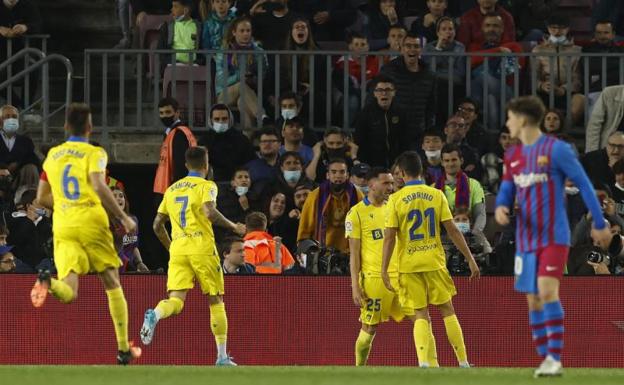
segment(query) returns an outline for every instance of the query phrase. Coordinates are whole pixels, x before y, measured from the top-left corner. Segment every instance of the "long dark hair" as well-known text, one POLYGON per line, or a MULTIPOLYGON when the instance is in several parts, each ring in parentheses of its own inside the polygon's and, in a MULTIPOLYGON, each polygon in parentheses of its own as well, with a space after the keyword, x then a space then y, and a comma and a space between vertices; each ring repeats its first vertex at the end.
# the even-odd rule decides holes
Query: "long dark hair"
MULTIPOLYGON (((297 50, 297 43, 293 40, 292 35, 293 30, 296 23, 301 22, 305 23, 308 30, 308 38, 304 46, 304 51, 317 51, 319 48, 313 37, 310 22, 305 18, 299 17, 295 17, 290 26, 288 35, 286 38, 285 50, 297 50)), ((298 65, 297 72, 299 75, 299 79, 308 79, 310 64, 310 58, 307 54, 297 60, 298 65)), ((292 79, 293 68, 292 55, 287 55, 285 59, 285 67, 288 80, 292 79)))

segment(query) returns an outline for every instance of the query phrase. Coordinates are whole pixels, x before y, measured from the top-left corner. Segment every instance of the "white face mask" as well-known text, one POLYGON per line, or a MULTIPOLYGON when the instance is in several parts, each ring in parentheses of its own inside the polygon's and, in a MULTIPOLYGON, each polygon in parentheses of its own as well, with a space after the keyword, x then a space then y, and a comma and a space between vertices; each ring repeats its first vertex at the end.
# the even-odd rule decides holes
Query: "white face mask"
POLYGON ((301 170, 297 170, 291 171, 285 170, 287 171, 283 171, 283 175, 286 182, 290 183, 294 183, 298 182, 301 176, 301 170))
POLYGON ((441 148, 440 150, 430 151, 425 151, 426 157, 429 159, 440 159, 441 155, 441 148))
POLYGON ((237 186, 235 189, 236 194, 239 196, 239 197, 247 194, 249 188, 245 186, 237 186))
POLYGON ((297 115, 297 110, 293 109, 282 109, 281 114, 282 118, 285 120, 287 120, 295 118, 297 115))
POLYGON ((464 222, 454 222, 458 230, 463 234, 469 233, 470 231, 470 223, 464 222))
POLYGON ((214 122, 213 125, 213 130, 218 133, 222 133, 227 131, 229 128, 229 124, 227 123, 214 122))
POLYGON ((3 122, 3 129, 6 133, 13 134, 17 132, 19 128, 19 120, 15 118, 8 118, 10 119, 5 119, 3 122))
POLYGON ((564 189, 566 194, 569 195, 576 195, 580 192, 579 188, 573 186, 569 187, 567 185, 564 189))
POLYGON ((617 188, 621 191, 624 191, 624 186, 623 186, 618 183, 616 183, 615 186, 617 188))
POLYGON ((549 41, 554 44, 562 44, 566 42, 567 38, 564 34, 564 36, 559 36, 559 37, 552 35, 549 36, 549 41))

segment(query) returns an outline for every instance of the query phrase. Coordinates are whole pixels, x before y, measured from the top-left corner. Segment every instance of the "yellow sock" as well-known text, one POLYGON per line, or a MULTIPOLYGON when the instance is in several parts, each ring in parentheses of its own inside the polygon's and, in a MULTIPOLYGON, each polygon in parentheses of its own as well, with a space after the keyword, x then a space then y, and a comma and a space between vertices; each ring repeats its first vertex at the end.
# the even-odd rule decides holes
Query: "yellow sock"
POLYGON ((430 322, 429 324, 429 328, 430 332, 429 337, 429 345, 428 352, 427 356, 430 367, 435 367, 435 368, 439 367, 438 359, 437 358, 437 354, 436 343, 432 328, 432 324, 430 322))
POLYGON ((218 357, 221 358, 227 357, 226 344, 227 340, 228 324, 226 312, 224 303, 210 305, 210 318, 211 330, 214 336, 217 347, 218 353, 218 357))
POLYGON ((413 335, 418 361, 420 366, 429 366, 428 358, 430 335, 430 329, 429 322, 424 319, 417 319, 414 324, 413 335))
POLYGON ((444 322, 448 339, 456 355, 457 359, 459 363, 467 363, 467 355, 462 331, 461 327, 456 315, 452 315, 444 318, 444 322))
POLYGON ((105 291, 108 297, 109 311, 113 322, 119 351, 129 351, 128 334, 128 316, 127 303, 122 288, 119 287, 114 289, 105 291))
POLYGON ((66 283, 62 281, 52 278, 51 281, 50 287, 48 291, 62 303, 71 303, 74 299, 74 293, 71 287, 66 283))
POLYGON ((175 297, 170 297, 172 298, 162 300, 158 303, 155 309, 155 314, 156 312, 158 320, 167 318, 171 316, 180 314, 184 306, 184 302, 179 298, 175 297))
POLYGON ((366 365, 369 354, 372 344, 374 338, 374 334, 371 334, 361 329, 355 344, 355 354, 356 366, 361 366, 366 365))

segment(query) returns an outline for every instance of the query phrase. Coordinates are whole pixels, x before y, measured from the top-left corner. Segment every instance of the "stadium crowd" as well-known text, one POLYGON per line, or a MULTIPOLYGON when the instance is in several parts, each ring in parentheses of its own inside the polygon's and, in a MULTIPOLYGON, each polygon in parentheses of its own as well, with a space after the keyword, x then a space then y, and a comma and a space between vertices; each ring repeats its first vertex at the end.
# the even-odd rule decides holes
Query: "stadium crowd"
MULTIPOLYGON (((247 232, 244 238, 215 227, 225 274, 281 273, 348 274, 348 246, 343 225, 349 209, 368 194, 367 174, 375 165, 392 168, 398 155, 407 150, 419 150, 424 161, 426 182, 444 191, 457 224, 485 273, 511 274, 513 269, 514 229, 498 227, 493 220, 494 198, 502 178, 504 152, 516 143, 500 118, 500 98, 511 99, 514 74, 530 65, 525 57, 512 55, 523 52, 563 55, 571 53, 623 53, 621 42, 624 12, 618 5, 605 12, 610 1, 603 0, 595 8, 594 39, 575 42, 569 17, 559 10, 559 0, 523 1, 383 0, 357 1, 340 0, 174 1, 117 0, 122 37, 116 48, 139 47, 137 27, 148 14, 171 14, 175 17, 162 25, 157 47, 176 50, 225 49, 215 56, 215 102, 207 113, 210 131, 197 133, 185 124, 181 106, 175 98, 165 97, 159 103, 159 117, 166 132, 153 191, 158 194, 186 175, 184 153, 189 146, 202 145, 209 151, 212 178, 220 184, 217 207, 232 222, 246 224, 247 232), (264 86, 263 107, 258 104, 258 79, 269 85, 276 84, 275 58, 264 54, 264 50, 319 51, 318 41, 345 41, 350 54, 333 60, 332 83, 342 85, 348 72, 350 131, 329 126, 319 135, 316 129, 325 118, 325 81, 310 84, 310 59, 285 60, 279 72, 281 91, 264 86), (455 62, 427 55, 432 52, 509 54, 500 57, 458 56, 455 62), (243 56, 230 53, 237 50, 252 50, 245 67, 239 62, 243 56), (308 127, 311 96, 316 107, 313 127, 308 127), (386 56, 365 56, 372 50, 388 51, 386 56), (465 92, 465 78, 469 77, 472 85, 470 95, 465 92), (447 100, 455 107, 449 116, 447 100), (279 115, 271 116, 276 104, 279 115)), ((537 94, 550 106, 541 128, 585 150, 580 159, 595 187, 614 234, 624 231, 624 86, 619 85, 620 59, 593 57, 583 63, 577 55, 561 60, 537 56, 537 94), (584 143, 575 142, 569 135, 570 126, 581 126, 585 115, 589 116, 584 143), (580 76, 589 73, 590 91, 584 93, 580 76)), ((29 136, 19 134, 19 108, 5 105, 0 111, 0 199, 4 215, 0 228, 1 271, 31 272, 53 266, 50 213, 34 203, 41 161, 29 136)), ((605 256, 591 243, 589 219, 576 187, 571 184, 566 188, 570 226, 574 234, 568 274, 624 274, 624 258, 605 256)), ((41 21, 30 0, 6 0, 0 3, 0 52, 4 52, 4 41, 39 29, 41 21)), ((149 256, 144 263, 138 247, 140 234, 124 234, 121 225, 110 222, 124 270, 149 271, 149 256)), ((108 181, 122 209, 131 212, 123 184, 109 175, 108 181)), ((449 244, 448 267, 453 274, 467 274, 467 270, 449 244)), ((202 55, 179 53, 169 60, 184 64, 201 63, 202 55)), ((324 66, 313 66, 314 79, 325 79, 324 66)), ((395 178, 395 189, 403 187, 400 178, 395 178)))

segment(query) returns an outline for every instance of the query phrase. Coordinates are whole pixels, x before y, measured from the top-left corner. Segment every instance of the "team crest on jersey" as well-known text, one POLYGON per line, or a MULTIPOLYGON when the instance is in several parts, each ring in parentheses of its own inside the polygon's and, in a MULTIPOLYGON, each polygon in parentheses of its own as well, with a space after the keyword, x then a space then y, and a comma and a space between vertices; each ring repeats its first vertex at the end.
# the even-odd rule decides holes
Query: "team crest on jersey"
POLYGON ((549 164, 549 160, 548 156, 542 155, 540 156, 538 156, 537 161, 538 166, 543 167, 547 166, 549 164))
POLYGON ((381 229, 374 229, 376 230, 372 230, 372 236, 374 240, 384 239, 383 238, 383 233, 381 229))
POLYGON ((345 221, 345 228, 346 232, 351 232, 353 229, 353 225, 351 221, 345 221))

